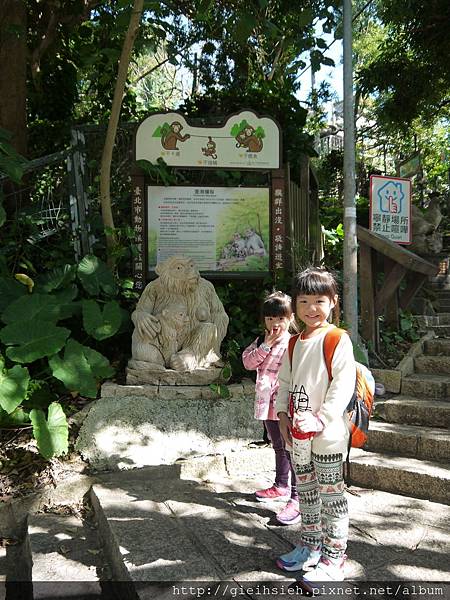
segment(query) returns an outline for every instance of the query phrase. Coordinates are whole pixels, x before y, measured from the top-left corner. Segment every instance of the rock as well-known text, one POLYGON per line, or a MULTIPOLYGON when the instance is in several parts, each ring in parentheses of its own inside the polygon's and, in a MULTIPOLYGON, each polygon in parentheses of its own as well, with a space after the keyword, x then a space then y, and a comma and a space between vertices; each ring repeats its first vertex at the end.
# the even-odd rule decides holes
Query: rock
POLYGON ((401 388, 401 383, 402 375, 401 371, 397 370, 381 369, 371 369, 372 373, 377 384, 383 384, 386 391, 394 393, 399 393, 401 388))
POLYGON ((238 384, 227 386, 232 397, 226 399, 220 398, 207 386, 167 386, 145 385, 121 386, 108 383, 100 400, 94 403, 80 430, 75 447, 94 468, 117 470, 153 465, 172 464, 178 459, 200 455, 222 453, 245 447, 251 442, 262 438, 262 425, 253 416, 253 404, 254 386, 238 384))

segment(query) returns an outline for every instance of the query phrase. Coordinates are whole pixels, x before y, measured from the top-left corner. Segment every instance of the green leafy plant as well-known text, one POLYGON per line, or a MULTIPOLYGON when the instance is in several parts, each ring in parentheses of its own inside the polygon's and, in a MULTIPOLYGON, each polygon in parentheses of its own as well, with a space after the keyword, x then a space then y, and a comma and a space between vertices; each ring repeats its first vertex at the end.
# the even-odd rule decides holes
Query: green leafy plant
POLYGON ((35 409, 31 410, 30 417, 33 427, 33 433, 38 445, 39 450, 42 456, 47 459, 67 453, 68 447, 68 425, 66 416, 60 404, 54 401, 48 408, 48 415, 47 420, 43 411, 35 409))
POLYGON ((256 337, 262 333, 262 324, 260 307, 265 290, 271 288, 273 284, 272 279, 261 281, 233 281, 216 285, 216 290, 230 319, 227 334, 222 344, 222 352, 225 363, 230 369, 230 376, 232 381, 238 381, 249 374, 243 367, 241 358, 242 352, 256 337))
POLYGON ((386 358, 387 362, 393 364, 397 364, 408 350, 412 344, 420 339, 418 323, 414 316, 410 312, 401 310, 399 312, 399 326, 398 330, 388 326, 385 322, 383 318, 380 318, 380 335, 382 350, 381 354, 386 358))
POLYGON ((101 352, 103 342, 118 334, 129 323, 128 313, 121 307, 117 298, 120 289, 113 274, 104 263, 95 256, 87 255, 76 265, 65 265, 36 278, 31 285, 29 276, 22 279, 24 286, 10 278, 0 278, 0 291, 6 292, 0 303, 0 352, 3 357, 0 363, 0 426, 17 426, 31 421, 39 451, 46 459, 67 452, 68 429, 65 408, 57 398, 81 395, 88 398, 95 398, 102 380, 115 374, 108 358, 101 352))

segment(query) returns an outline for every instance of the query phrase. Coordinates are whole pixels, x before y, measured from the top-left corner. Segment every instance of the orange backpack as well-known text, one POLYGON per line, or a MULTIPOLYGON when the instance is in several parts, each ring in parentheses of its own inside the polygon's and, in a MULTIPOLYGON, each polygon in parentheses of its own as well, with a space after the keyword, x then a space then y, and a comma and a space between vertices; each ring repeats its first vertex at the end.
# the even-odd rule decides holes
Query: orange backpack
MULTIPOLYGON (((373 376, 369 369, 360 363, 356 362, 356 376, 355 389, 351 399, 346 408, 349 420, 350 438, 349 443, 349 447, 361 448, 366 443, 368 434, 369 424, 369 420, 372 413, 374 397, 375 383, 373 376)), ((344 329, 334 328, 325 334, 324 343, 324 357, 328 373, 329 381, 332 382, 332 362, 335 350, 340 340, 342 335, 346 333, 344 329)), ((297 334, 290 338, 288 346, 288 353, 291 365, 294 347, 301 334, 297 334)))

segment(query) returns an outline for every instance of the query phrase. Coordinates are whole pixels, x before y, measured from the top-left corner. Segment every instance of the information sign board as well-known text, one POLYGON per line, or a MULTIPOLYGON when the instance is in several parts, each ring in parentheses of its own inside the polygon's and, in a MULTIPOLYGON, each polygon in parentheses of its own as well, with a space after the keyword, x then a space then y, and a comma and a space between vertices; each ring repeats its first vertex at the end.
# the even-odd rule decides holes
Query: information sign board
POLYGON ((156 264, 175 254, 187 256, 193 259, 201 271, 214 272, 268 272, 270 267, 269 260, 270 234, 270 188, 254 187, 176 186, 147 186, 147 246, 148 250, 147 265, 148 271, 154 271, 156 264))

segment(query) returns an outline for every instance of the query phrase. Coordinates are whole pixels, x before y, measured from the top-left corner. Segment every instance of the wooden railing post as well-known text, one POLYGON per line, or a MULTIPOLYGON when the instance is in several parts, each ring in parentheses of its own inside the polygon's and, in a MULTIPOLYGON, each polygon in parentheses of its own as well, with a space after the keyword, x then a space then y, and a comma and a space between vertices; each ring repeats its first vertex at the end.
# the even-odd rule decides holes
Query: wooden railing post
POLYGON ((360 295, 361 317, 361 331, 363 339, 372 343, 375 349, 377 345, 377 317, 375 311, 375 305, 374 301, 375 295, 375 278, 374 259, 372 249, 364 243, 360 243, 359 249, 360 259, 360 295))
POLYGON ((427 277, 437 274, 438 267, 388 239, 358 225, 357 230, 360 249, 360 286, 361 308, 361 328, 363 336, 367 341, 371 341, 377 351, 379 345, 378 316, 382 314, 386 315, 387 322, 398 328, 398 305, 403 309, 407 307, 427 277), (376 279, 377 269, 374 258, 377 253, 383 259, 385 278, 380 290, 376 289, 376 279), (400 285, 406 275, 409 275, 407 286, 398 300, 400 285))
MULTIPOLYGON (((391 296, 389 300, 386 301, 385 311, 384 309, 385 322, 394 329, 398 329, 399 323, 399 317, 398 294, 398 286, 391 296)), ((396 263, 391 259, 385 256, 384 259, 384 269, 385 277, 387 277, 394 267, 396 263)))

